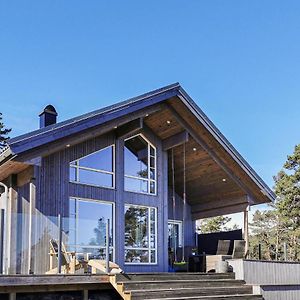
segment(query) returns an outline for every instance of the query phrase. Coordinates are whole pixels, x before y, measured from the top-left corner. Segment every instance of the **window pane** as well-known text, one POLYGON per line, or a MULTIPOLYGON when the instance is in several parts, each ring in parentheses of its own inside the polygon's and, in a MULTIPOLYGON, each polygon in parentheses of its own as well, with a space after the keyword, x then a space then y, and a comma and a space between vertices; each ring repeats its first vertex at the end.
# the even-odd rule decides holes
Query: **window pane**
POLYGON ((70 177, 70 181, 76 181, 76 168, 74 167, 70 167, 69 169, 70 177))
POLYGON ((124 162, 125 174, 128 175, 144 178, 148 178, 148 144, 140 135, 125 141, 124 154, 124 162))
POLYGON ((150 183, 150 192, 151 194, 155 194, 155 183, 156 182, 152 181, 150 183))
POLYGON ((151 156, 155 156, 155 150, 150 144, 150 154, 151 156))
POLYGON ((89 170, 79 169, 79 181, 80 183, 91 184, 101 186, 113 187, 113 175, 89 170))
POLYGON ((149 263, 149 251, 147 250, 139 250, 129 249, 125 249, 125 262, 130 263, 149 263))
POLYGON ((72 246, 79 245, 83 248, 92 246, 99 247, 105 247, 106 237, 106 224, 108 218, 110 221, 110 247, 113 241, 112 236, 113 228, 112 230, 113 218, 113 208, 112 204, 101 203, 94 201, 83 201, 75 199, 70 199, 70 214, 69 218, 64 218, 64 232, 68 235, 68 239, 67 244, 72 246), (71 212, 73 211, 74 207, 76 202, 77 207, 77 211, 75 216, 73 217, 71 212), (76 224, 76 219, 77 221, 77 227, 76 224))
POLYGON ((168 237, 169 235, 168 243, 168 247, 174 249, 176 245, 176 248, 181 246, 180 234, 181 226, 180 224, 172 223, 168 223, 168 237))
POLYGON ((146 193, 148 193, 148 181, 139 179, 125 177, 125 183, 124 181, 125 189, 125 190, 130 191, 146 193))
POLYGON ((128 247, 140 247, 138 248, 148 247, 148 220, 147 215, 149 210, 145 208, 139 208, 130 206, 132 207, 125 207, 125 246, 128 247))
POLYGON ((151 251, 151 261, 149 262, 154 263, 156 262, 156 251, 151 251))
POLYGON ((155 169, 151 168, 150 169, 150 179, 155 180, 155 169))
POLYGON ((155 158, 154 157, 150 157, 150 167, 153 168, 155 167, 155 158))
POLYGON ((79 166, 82 166, 91 168, 99 170, 103 170, 113 172, 113 146, 108 147, 97 152, 91 154, 80 159, 79 160, 79 166))

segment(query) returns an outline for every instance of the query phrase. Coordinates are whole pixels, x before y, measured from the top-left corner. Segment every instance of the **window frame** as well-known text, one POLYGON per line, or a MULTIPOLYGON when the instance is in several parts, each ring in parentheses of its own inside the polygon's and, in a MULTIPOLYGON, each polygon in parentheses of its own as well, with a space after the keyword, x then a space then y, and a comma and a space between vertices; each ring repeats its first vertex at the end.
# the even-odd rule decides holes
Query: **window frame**
POLYGON ((69 163, 69 182, 72 183, 90 186, 105 188, 111 189, 115 189, 116 185, 116 178, 115 180, 116 174, 115 175, 116 167, 115 157, 116 155, 115 144, 112 144, 93 152, 79 158, 70 162, 69 163), (105 170, 81 166, 78 164, 80 160, 84 158, 92 155, 110 147, 112 147, 112 171, 107 171, 105 170), (80 169, 87 171, 97 172, 103 174, 112 175, 112 186, 108 186, 99 184, 88 183, 77 181, 80 180, 80 169), (75 170, 75 175, 77 180, 70 180, 70 168, 74 168, 75 170))
MULTIPOLYGON (((112 206, 112 219, 110 223, 111 223, 112 227, 112 246, 109 246, 109 250, 113 251, 112 252, 112 257, 114 262, 115 260, 115 248, 116 242, 115 227, 116 219, 115 202, 88 198, 70 196, 69 198, 69 202, 70 204, 70 200, 74 200, 77 208, 78 212, 75 213, 75 241, 79 240, 78 235, 79 229, 78 231, 79 221, 78 223, 79 217, 79 206, 77 201, 84 202, 90 202, 104 204, 108 204, 112 206)), ((67 247, 71 247, 75 248, 75 253, 81 254, 79 253, 81 252, 77 252, 77 249, 83 246, 86 248, 97 249, 106 249, 106 246, 80 245, 81 244, 67 244, 67 247)))
POLYGON ((127 175, 125 172, 125 155, 124 156, 124 191, 155 196, 157 196, 157 185, 158 181, 157 174, 157 147, 154 146, 142 133, 138 133, 138 134, 132 136, 125 139, 124 142, 124 146, 123 153, 125 154, 125 141, 129 140, 138 136, 141 136, 147 143, 147 158, 148 162, 147 167, 147 178, 137 177, 139 176, 127 175), (134 179, 141 181, 147 182, 147 184, 148 192, 138 191, 127 189, 126 190, 125 183, 125 178, 134 179), (154 171, 155 179, 151 179, 151 164, 150 162, 152 156, 154 159, 154 171), (151 193, 150 190, 151 183, 154 183, 154 193, 151 193), (154 148, 154 156, 151 155, 150 147, 154 148))
POLYGON ((124 240, 124 264, 127 265, 157 265, 158 263, 158 213, 157 215, 158 210, 157 207, 149 206, 137 205, 133 204, 125 203, 124 208, 124 237, 125 235, 125 215, 126 207, 132 207, 142 209, 147 209, 148 218, 149 220, 147 228, 148 246, 149 247, 131 247, 125 246, 125 237, 124 240), (148 257, 149 261, 147 262, 126 262, 125 259, 125 251, 128 250, 135 250, 148 251, 148 257), (151 219, 150 217, 151 213, 151 209, 154 209, 155 217, 155 247, 151 248, 150 244, 151 226, 151 219), (155 262, 151 262, 151 251, 154 251, 155 255, 155 262))

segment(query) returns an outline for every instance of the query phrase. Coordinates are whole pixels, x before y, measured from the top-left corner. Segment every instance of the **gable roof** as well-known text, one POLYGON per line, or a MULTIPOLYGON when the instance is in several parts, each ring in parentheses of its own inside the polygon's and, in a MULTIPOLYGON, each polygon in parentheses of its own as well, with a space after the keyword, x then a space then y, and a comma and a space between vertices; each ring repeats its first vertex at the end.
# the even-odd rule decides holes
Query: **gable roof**
POLYGON ((98 126, 148 107, 165 102, 173 97, 178 97, 188 109, 207 130, 232 158, 247 174, 271 202, 275 199, 275 194, 259 176, 224 136, 209 119, 205 114, 178 83, 175 83, 164 87, 110 106, 61 122, 16 137, 9 140, 8 145, 0 154, 0 173, 1 171, 1 165, 8 160, 17 160, 18 156, 27 153, 44 146, 52 142, 68 137, 85 130, 98 126))

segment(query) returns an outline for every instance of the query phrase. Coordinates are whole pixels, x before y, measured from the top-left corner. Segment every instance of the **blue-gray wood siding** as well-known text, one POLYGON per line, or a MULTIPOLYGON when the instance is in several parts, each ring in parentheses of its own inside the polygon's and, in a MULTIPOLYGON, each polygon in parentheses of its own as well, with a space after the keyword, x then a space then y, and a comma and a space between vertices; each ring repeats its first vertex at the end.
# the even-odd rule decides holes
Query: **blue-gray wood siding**
POLYGON ((185 211, 185 219, 183 231, 184 231, 184 245, 186 246, 190 246, 194 247, 195 245, 195 223, 192 219, 191 211, 191 207, 187 202, 185 210, 184 207, 183 200, 178 194, 175 194, 175 210, 173 207, 172 189, 169 189, 168 198, 168 219, 170 220, 174 220, 183 221, 184 211, 185 211))
MULTIPOLYGON (((110 133, 96 137, 82 143, 68 147, 63 150, 42 158, 40 166, 35 168, 36 186, 36 218, 35 231, 36 241, 32 248, 34 258, 32 262, 32 270, 36 273, 43 273, 49 269, 49 240, 57 234, 57 226, 56 219, 59 213, 64 217, 68 217, 69 211, 69 197, 115 202, 115 235, 114 240, 115 260, 126 272, 159 272, 168 270, 168 219, 174 219, 170 205, 170 197, 168 189, 168 164, 167 153, 162 150, 161 140, 148 129, 144 128, 141 132, 157 149, 157 195, 148 195, 124 191, 124 139, 130 136, 116 139, 114 133, 110 133), (135 265, 124 264, 124 204, 128 204, 157 207, 157 248, 158 252, 156 264, 135 265), (101 149, 115 143, 115 189, 104 188, 74 183, 69 183, 69 162, 101 149)), ((191 219, 190 207, 188 205, 186 211, 185 236, 185 245, 194 245, 194 225, 191 219)), ((25 234, 20 240, 18 248, 22 250, 20 256, 20 272, 25 273, 28 268, 26 260, 26 242, 25 234)), ((28 186, 19 188, 20 213, 28 213, 28 186)), ((176 201, 177 213, 175 219, 182 220, 182 199, 177 195, 176 201)), ((25 216, 22 222, 20 237, 26 230, 28 221, 25 216)))

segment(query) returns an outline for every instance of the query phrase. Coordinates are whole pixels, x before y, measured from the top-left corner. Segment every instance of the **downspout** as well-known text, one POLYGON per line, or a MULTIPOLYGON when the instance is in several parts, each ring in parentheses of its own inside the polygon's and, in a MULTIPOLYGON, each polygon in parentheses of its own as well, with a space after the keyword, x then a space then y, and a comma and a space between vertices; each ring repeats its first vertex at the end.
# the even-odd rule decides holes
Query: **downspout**
POLYGON ((7 211, 8 203, 8 187, 4 183, 0 182, 0 187, 1 185, 4 189, 4 198, 5 200, 4 207, 1 208, 0 213, 1 214, 0 221, 1 222, 0 227, 1 232, 0 233, 1 240, 0 241, 1 247, 0 252, 1 250, 1 256, 3 257, 0 257, 1 263, 1 267, 0 274, 6 273, 7 265, 5 261, 4 263, 4 259, 6 256, 6 249, 5 245, 6 243, 5 224, 4 220, 5 216, 5 213, 2 213, 7 211))

